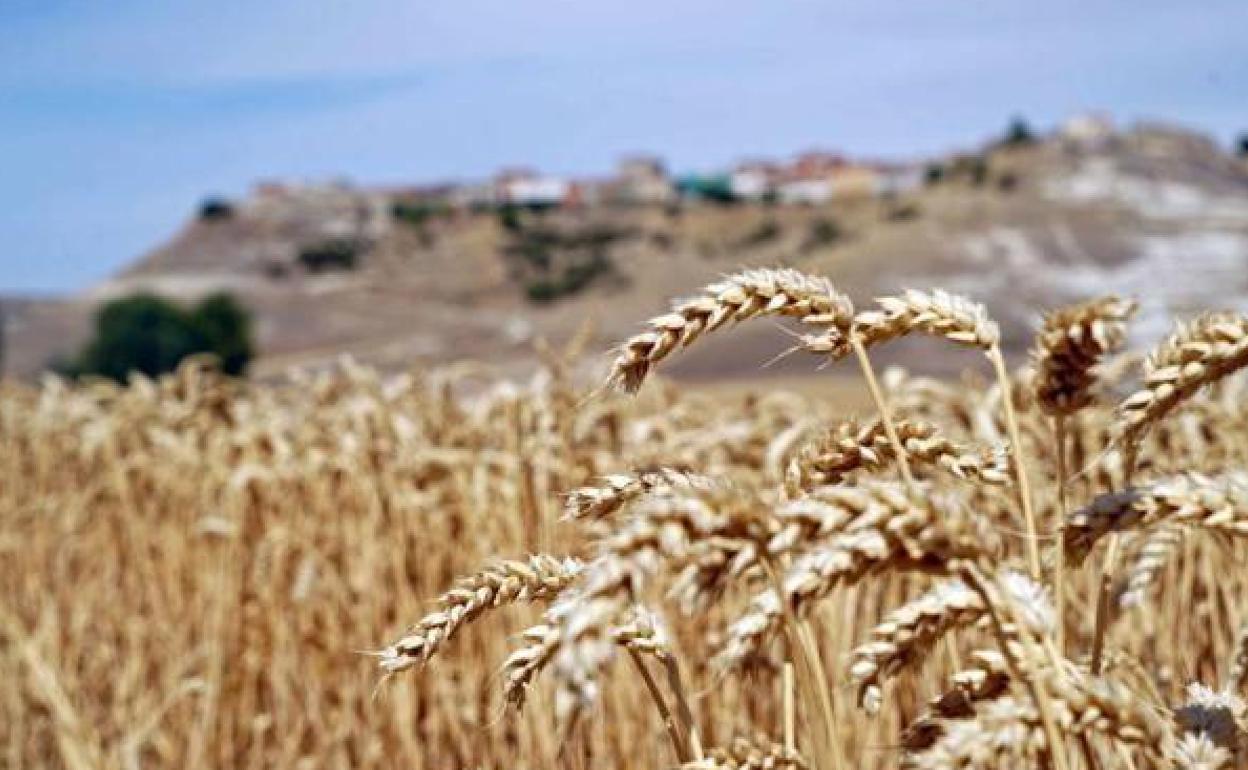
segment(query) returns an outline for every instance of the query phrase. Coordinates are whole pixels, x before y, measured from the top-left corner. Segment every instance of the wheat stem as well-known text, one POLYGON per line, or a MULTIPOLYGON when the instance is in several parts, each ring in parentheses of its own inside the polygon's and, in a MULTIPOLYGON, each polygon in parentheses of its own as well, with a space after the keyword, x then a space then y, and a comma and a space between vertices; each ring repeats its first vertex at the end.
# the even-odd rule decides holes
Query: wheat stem
POLYGON ((1020 630, 1019 638, 1027 644, 1031 644, 1030 634, 1013 617, 1013 602, 1007 598, 1002 607, 997 606, 987 587, 987 582, 980 570, 973 565, 966 565, 962 571, 968 586, 978 593, 983 601, 995 636, 1013 678, 1024 684, 1037 707, 1050 749, 1051 756, 1056 760, 1057 770, 1070 770, 1052 711, 1052 705, 1046 690, 1036 682, 1027 669, 1018 661, 1010 644, 1010 637, 999 612, 1004 609, 1013 625, 1020 630))
POLYGON ((812 719, 808 719, 811 729, 814 746, 814 766, 820 769, 829 758, 834 770, 843 770, 844 760, 836 746, 836 720, 826 691, 828 683, 816 646, 810 644, 808 636, 803 634, 802 625, 786 597, 783 582, 771 558, 762 558, 761 563, 780 600, 783 627, 789 650, 789 658, 802 667, 801 676, 808 714, 819 714, 819 728, 814 728, 812 719))
POLYGON ((849 339, 867 385, 872 399, 883 423, 884 428, 896 454, 901 475, 908 487, 914 490, 915 484, 909 465, 905 448, 898 435, 892 417, 890 408, 875 376, 871 361, 858 333, 851 331, 849 339))
MULTIPOLYGON (((1059 536, 1055 546, 1055 564, 1053 578, 1053 592, 1055 604, 1056 623, 1055 632, 1057 650, 1065 653, 1066 566, 1065 549, 1059 536)), ((1068 515, 1067 443, 1066 436, 1066 418, 1062 414, 1054 417, 1053 423, 1057 471, 1057 493, 1059 521, 1064 524, 1068 515)))
POLYGON ((691 760, 689 748, 657 684, 653 678, 639 652, 629 647, 627 651, 630 658, 640 676, 658 711, 662 721, 672 743, 678 761, 683 763, 691 760))
POLYGON ((989 349, 987 354, 994 368, 1002 393, 1002 399, 1007 427, 1015 458, 1014 466, 1018 488, 1018 494, 1025 518, 1028 535, 1028 564, 1033 579, 1039 581, 1042 577, 1038 535, 1025 460, 1025 452, 1022 444, 1013 402, 1012 386, 999 344, 993 344, 989 349))

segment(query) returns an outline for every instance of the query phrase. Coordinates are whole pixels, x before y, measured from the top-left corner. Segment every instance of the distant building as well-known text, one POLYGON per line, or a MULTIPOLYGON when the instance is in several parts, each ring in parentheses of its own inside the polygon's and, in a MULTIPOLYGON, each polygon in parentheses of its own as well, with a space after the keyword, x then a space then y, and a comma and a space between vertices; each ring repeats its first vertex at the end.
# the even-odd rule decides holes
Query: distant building
POLYGON ((1106 113, 1085 113, 1068 118, 1059 129, 1059 137, 1068 148, 1090 150, 1104 149, 1112 141, 1115 132, 1112 120, 1106 113))
POLYGON ((890 163, 875 165, 877 176, 875 195, 887 197, 895 196, 915 191, 923 185, 924 177, 924 168, 916 164, 899 164, 890 163))
POLYGON ((794 176, 804 178, 811 178, 826 177, 845 166, 847 162, 843 155, 818 150, 804 152, 796 157, 790 169, 794 176))
POLYGON ((748 161, 740 164, 729 174, 729 186, 732 196, 740 200, 751 201, 760 201, 775 193, 780 174, 776 164, 762 161, 748 161))
POLYGON ((611 202, 646 205, 663 205, 673 200, 676 195, 675 187, 662 160, 655 156, 638 155, 622 158, 617 165, 616 179, 604 189, 611 202))
POLYGON ((496 199, 499 204, 508 204, 520 206, 546 207, 562 205, 570 192, 570 183, 566 179, 550 176, 543 176, 529 169, 507 169, 499 173, 495 179, 496 199))
POLYGON ((781 203, 815 205, 826 203, 833 198, 833 187, 831 175, 794 176, 781 181, 777 188, 777 198, 781 203))
POLYGON ((499 191, 494 183, 471 183, 456 186, 450 196, 450 200, 453 206, 462 209, 476 210, 495 207, 500 203, 499 191))
POLYGON ((837 169, 846 165, 843 157, 837 154, 820 151, 808 151, 797 156, 789 166, 781 170, 775 182, 776 199, 787 204, 819 205, 828 202, 833 196, 833 177, 837 169))
POLYGON ((881 184, 881 173, 875 168, 868 165, 847 163, 836 169, 831 175, 832 199, 853 199, 874 197, 878 194, 881 184))

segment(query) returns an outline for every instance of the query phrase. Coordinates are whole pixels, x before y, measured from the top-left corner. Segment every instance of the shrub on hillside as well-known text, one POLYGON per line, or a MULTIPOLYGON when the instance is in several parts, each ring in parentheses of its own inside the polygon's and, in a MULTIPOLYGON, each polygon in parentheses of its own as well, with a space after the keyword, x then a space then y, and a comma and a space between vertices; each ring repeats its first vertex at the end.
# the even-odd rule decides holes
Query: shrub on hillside
POLYGON ((760 246, 776 239, 781 235, 781 226, 773 219, 768 218, 761 222, 751 230, 740 240, 739 247, 746 248, 760 246))
POLYGON ((1025 119, 1020 116, 1015 116, 1011 121, 1001 141, 1002 146, 1012 147, 1025 146, 1035 143, 1036 138, 1035 134, 1025 119))
POLYGON ((556 273, 532 280, 526 286, 526 295, 532 302, 545 303, 578 293, 586 288, 597 278, 610 272, 613 266, 609 258, 601 252, 595 252, 584 259, 572 262, 556 273))
POLYGON ((206 222, 226 220, 232 218, 234 214, 234 205, 226 199, 215 197, 205 199, 201 204, 199 211, 199 219, 206 222))
POLYGON ((123 382, 132 371, 152 376, 174 370, 185 357, 197 353, 212 353, 219 359, 223 371, 232 375, 242 374, 253 355, 250 314, 232 297, 225 293, 212 295, 191 308, 184 308, 153 294, 141 293, 110 301, 96 313, 94 335, 74 360, 60 367, 63 373, 72 376, 96 375, 123 382))
POLYGON ((824 217, 820 217, 812 222, 803 248, 809 249, 832 245, 844 238, 844 231, 835 219, 824 217))
POLYGON ((393 203, 391 210, 392 216, 399 221, 417 228, 421 227, 432 218, 449 213, 449 209, 445 204, 403 201, 393 203))
POLYGON ((355 238, 332 238, 302 248, 297 257, 298 262, 310 273, 353 270, 357 266, 359 254, 362 250, 362 244, 355 238))

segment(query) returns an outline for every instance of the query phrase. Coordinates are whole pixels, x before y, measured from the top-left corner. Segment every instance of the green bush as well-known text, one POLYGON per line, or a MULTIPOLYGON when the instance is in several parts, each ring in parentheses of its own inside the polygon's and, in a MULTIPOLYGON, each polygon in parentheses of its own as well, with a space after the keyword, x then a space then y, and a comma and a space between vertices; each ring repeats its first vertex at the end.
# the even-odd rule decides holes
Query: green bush
POLYGON ((519 233, 523 228, 519 210, 516 206, 508 204, 499 208, 497 214, 500 225, 508 232, 519 233))
POLYGON ((75 359, 61 367, 64 373, 73 376, 96 375, 123 382, 132 371, 154 376, 174 370, 185 357, 197 353, 212 353, 219 358, 223 372, 233 375, 242 374, 253 355, 250 315, 229 294, 214 294, 188 310, 158 296, 142 293, 107 302, 96 314, 94 335, 75 359))
POLYGON ((1034 143, 1036 138, 1034 133, 1024 118, 1020 116, 1015 116, 1011 121, 1002 139, 1001 144, 1008 147, 1026 146, 1034 143))
POLYGON ((739 246, 748 248, 749 247, 759 246, 774 240, 781 234, 781 226, 774 220, 769 218, 761 222, 743 237, 740 242, 739 246))
POLYGON ((916 219, 921 215, 921 210, 916 202, 907 202, 899 203, 889 208, 884 215, 885 220, 891 222, 904 222, 916 219))
POLYGON ((806 248, 814 248, 831 245, 839 241, 845 236, 839 224, 834 219, 821 217, 812 222, 806 241, 806 248))
POLYGON ((316 273, 351 270, 355 269, 362 246, 358 240, 351 238, 332 238, 303 248, 298 255, 297 260, 308 272, 316 273))
POLYGON ((199 211, 199 219, 206 222, 226 220, 232 218, 234 214, 234 208, 232 203, 222 198, 213 197, 206 199, 201 203, 199 211))
POLYGON ((589 286, 596 278, 612 270, 611 260, 603 253, 595 252, 586 259, 570 263, 556 276, 541 277, 526 284, 526 294, 531 301, 545 303, 578 293, 589 286))
POLYGON ((392 205, 391 212, 395 219, 419 229, 432 218, 445 215, 449 212, 449 208, 444 204, 432 203, 422 203, 403 201, 398 201, 392 205))

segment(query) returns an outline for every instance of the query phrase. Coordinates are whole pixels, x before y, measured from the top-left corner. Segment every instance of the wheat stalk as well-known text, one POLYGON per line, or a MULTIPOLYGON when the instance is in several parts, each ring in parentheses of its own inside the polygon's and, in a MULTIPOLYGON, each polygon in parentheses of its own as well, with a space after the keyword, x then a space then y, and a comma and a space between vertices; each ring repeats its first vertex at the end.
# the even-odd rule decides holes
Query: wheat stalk
POLYGON ((851 302, 826 279, 811 276, 789 269, 756 269, 736 274, 705 287, 697 297, 676 304, 670 313, 651 319, 649 331, 634 336, 621 345, 608 377, 608 384, 631 393, 637 390, 655 365, 679 348, 686 347, 703 335, 726 325, 765 315, 778 315, 798 318, 804 323, 829 328, 829 333, 842 334, 848 331, 853 311, 851 302))
POLYGON ((418 665, 425 665, 463 626, 472 622, 487 610, 517 603, 551 599, 569 587, 582 573, 582 564, 574 559, 537 554, 524 561, 502 561, 464 578, 438 599, 439 609, 416 622, 402 638, 377 653, 382 668, 389 672, 396 672, 418 665))

